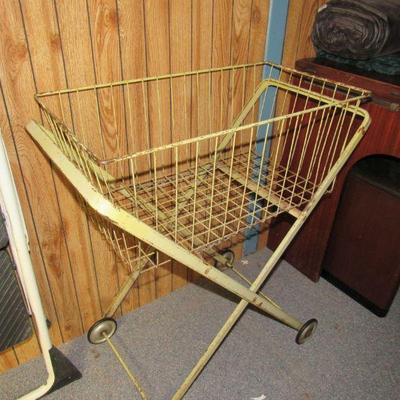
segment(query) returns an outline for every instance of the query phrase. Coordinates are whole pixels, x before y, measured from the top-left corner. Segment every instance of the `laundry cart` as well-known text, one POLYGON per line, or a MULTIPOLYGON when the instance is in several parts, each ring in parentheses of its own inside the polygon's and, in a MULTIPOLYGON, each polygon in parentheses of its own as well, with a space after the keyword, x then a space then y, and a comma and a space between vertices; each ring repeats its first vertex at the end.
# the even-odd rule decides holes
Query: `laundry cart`
POLYGON ((207 350, 176 393, 174 399, 181 399, 245 309, 250 304, 297 331, 296 340, 300 345, 311 336, 317 325, 315 318, 304 322, 288 314, 274 301, 259 291, 289 244, 325 192, 334 184, 335 177, 359 142, 369 124, 369 115, 359 106, 370 94, 364 90, 347 86, 266 62, 239 65, 59 90, 35 95, 43 115, 43 122, 29 122, 26 128, 36 143, 68 179, 84 201, 89 215, 96 220, 101 230, 129 269, 130 275, 105 314, 89 331, 89 340, 94 343, 109 341, 116 328, 112 315, 139 275, 149 268, 157 268, 167 257, 174 259, 238 296, 241 300, 207 350), (281 213, 288 213, 295 217, 294 225, 269 259, 254 282, 233 278, 224 273, 224 267, 232 266, 232 255, 228 245, 234 237, 244 237, 249 229, 266 224, 281 213))

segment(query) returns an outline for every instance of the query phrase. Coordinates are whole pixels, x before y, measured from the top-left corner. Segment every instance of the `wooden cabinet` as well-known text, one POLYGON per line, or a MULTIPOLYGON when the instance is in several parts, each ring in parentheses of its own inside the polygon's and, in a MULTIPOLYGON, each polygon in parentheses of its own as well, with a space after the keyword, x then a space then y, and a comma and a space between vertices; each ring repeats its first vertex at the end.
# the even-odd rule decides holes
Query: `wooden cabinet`
POLYGON ((385 316, 388 311, 399 286, 400 278, 400 249, 399 245, 400 231, 400 160, 386 157, 368 157, 356 164, 347 177, 342 193, 323 263, 323 276, 379 316, 385 316))
MULTIPOLYGON (((370 127, 365 136, 338 176, 332 193, 325 195, 315 210, 291 244, 283 257, 312 280, 316 281, 320 278, 324 258, 346 176, 356 162, 368 156, 375 155, 384 155, 400 157, 400 82, 396 83, 394 78, 391 82, 385 82, 374 77, 368 77, 341 70, 332 66, 319 64, 313 59, 298 60, 295 67, 299 70, 309 72, 333 80, 356 86, 362 87, 372 91, 373 95, 373 100, 363 106, 369 111, 372 121, 370 127)), ((290 216, 283 215, 271 224, 268 246, 274 250, 290 227, 290 216)))

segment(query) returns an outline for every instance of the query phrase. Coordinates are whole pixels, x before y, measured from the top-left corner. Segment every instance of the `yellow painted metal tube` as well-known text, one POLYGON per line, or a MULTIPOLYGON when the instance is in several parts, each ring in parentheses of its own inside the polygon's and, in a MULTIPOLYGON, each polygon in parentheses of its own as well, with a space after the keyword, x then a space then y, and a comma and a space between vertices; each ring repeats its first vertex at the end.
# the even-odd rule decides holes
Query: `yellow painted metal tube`
POLYGON ((137 269, 132 272, 125 281, 121 288, 115 296, 105 312, 104 311, 103 317, 111 317, 114 315, 118 308, 129 292, 139 276, 141 271, 147 262, 145 263, 143 262, 141 266, 137 269))
POLYGON ((137 390, 143 400, 147 400, 149 399, 139 381, 137 377, 132 373, 117 349, 110 339, 106 334, 103 334, 104 337, 106 341, 110 347, 118 361, 123 368, 137 390))
MULTIPOLYGON (((321 185, 315 194, 313 200, 303 212, 293 225, 265 265, 260 273, 249 289, 254 292, 258 291, 277 263, 287 248, 319 201, 337 175, 340 170, 356 147, 370 123, 370 116, 363 110, 365 119, 362 124, 347 146, 342 155, 334 165, 321 185)), ((195 366, 172 398, 172 400, 180 400, 185 394, 211 358, 247 307, 248 303, 243 299, 237 306, 213 340, 195 366)))

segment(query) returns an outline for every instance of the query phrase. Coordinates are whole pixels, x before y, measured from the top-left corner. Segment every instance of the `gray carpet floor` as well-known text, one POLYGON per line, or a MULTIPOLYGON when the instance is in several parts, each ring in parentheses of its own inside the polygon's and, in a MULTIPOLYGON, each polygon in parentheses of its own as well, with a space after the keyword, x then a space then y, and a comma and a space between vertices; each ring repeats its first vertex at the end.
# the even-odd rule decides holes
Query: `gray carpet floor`
MULTIPOLYGON (((201 375, 190 389, 185 399, 192 400, 197 399, 248 400, 259 398, 263 400, 372 399, 394 400, 399 398, 400 378, 400 295, 396 299, 386 318, 378 318, 323 279, 316 284, 310 281, 283 260, 263 290, 289 312, 303 321, 313 317, 319 319, 319 327, 313 339, 301 346, 294 343, 295 332, 249 307, 201 375)), ((199 282, 185 287, 120 319, 118 330, 113 340, 142 384, 152 400, 169 399, 235 306, 236 299, 208 282, 199 282)), ((81 379, 47 396, 48 400, 63 399, 139 399, 133 387, 106 344, 95 346, 87 343, 85 336, 59 347, 84 375, 81 379)), ((45 375, 41 358, 0 375, 0 399, 13 399, 42 382, 45 375)), ((253 278, 271 252, 265 249, 235 264, 253 278)))

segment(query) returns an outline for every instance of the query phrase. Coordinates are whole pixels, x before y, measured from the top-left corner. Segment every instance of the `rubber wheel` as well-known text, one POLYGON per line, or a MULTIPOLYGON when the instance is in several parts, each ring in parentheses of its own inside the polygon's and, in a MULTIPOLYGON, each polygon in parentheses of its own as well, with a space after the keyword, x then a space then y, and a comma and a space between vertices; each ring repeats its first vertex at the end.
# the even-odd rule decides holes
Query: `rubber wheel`
POLYGON ((226 266, 231 267, 233 264, 235 260, 235 255, 233 251, 229 249, 223 251, 219 254, 222 256, 226 259, 226 263, 224 264, 218 261, 215 261, 215 267, 219 269, 220 269, 226 266))
POLYGON ((87 337, 88 341, 93 344, 98 344, 102 343, 106 341, 106 337, 111 338, 117 329, 117 322, 112 318, 108 317, 101 319, 94 323, 90 328, 88 332, 87 337))
POLYGON ((303 324, 303 325, 299 330, 296 336, 296 343, 298 344, 302 344, 304 343, 311 338, 317 327, 318 323, 319 322, 315 319, 310 319, 310 320, 303 324))

